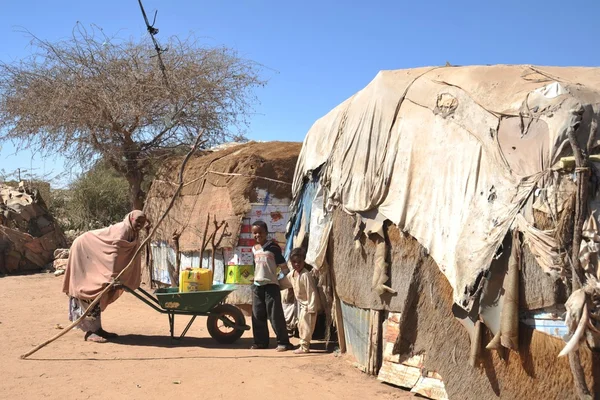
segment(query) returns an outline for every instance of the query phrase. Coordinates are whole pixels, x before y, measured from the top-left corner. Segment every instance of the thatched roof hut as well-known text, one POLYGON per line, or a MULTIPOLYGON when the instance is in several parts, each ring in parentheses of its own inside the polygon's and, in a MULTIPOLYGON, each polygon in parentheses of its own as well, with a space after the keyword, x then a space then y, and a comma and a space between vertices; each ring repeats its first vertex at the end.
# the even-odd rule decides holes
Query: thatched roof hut
MULTIPOLYGON (((576 226, 573 215, 591 201, 581 244, 581 270, 588 274, 588 294, 597 287, 597 222, 592 213, 598 207, 587 177, 595 175, 593 163, 573 166, 573 144, 584 149, 583 159, 597 148, 596 130, 600 104, 600 69, 517 66, 475 66, 383 71, 366 87, 316 122, 306 136, 295 172, 290 243, 308 243, 308 260, 331 278, 334 296, 333 307, 341 343, 365 369, 386 381, 410 387, 419 385, 406 379, 406 367, 437 371, 445 383, 445 392, 431 397, 488 398, 495 396, 521 398, 572 398, 577 394, 566 358, 556 359, 564 343, 559 337, 576 327, 582 309, 565 309, 573 317, 566 322, 560 318, 572 288, 569 258, 576 226), (582 187, 589 190, 589 197, 576 202, 582 187)), ((586 376, 591 383, 590 351, 580 350, 586 376)), ((600 311, 587 293, 590 314, 597 315, 600 311)), ((592 334, 588 330, 588 342, 593 344, 592 334)))
MULTIPOLYGON (((153 281, 170 284, 169 268, 176 277, 175 265, 179 253, 182 268, 203 266, 213 269, 215 282, 224 282, 227 267, 251 264, 247 257, 251 252, 246 251, 252 245, 248 225, 255 219, 265 219, 271 227, 273 237, 283 243, 291 194, 291 182, 301 144, 290 142, 251 142, 242 144, 231 144, 204 152, 189 162, 184 175, 185 185, 173 208, 157 231, 152 244, 152 261, 148 264, 153 270, 152 275, 153 281)), ((172 159, 162 166, 148 193, 145 210, 151 220, 155 220, 161 215, 175 190, 180 159, 172 159)), ((249 296, 238 293, 242 297, 230 296, 230 301, 249 305, 249 296)))

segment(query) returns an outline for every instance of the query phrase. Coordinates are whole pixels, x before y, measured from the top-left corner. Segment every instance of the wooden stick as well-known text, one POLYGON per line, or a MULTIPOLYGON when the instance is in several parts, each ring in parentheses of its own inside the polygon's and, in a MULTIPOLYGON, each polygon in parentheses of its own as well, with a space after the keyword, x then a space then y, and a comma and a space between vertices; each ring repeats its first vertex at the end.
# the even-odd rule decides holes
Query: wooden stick
POLYGON ((170 203, 165 211, 150 233, 137 249, 131 260, 121 272, 115 277, 113 281, 108 284, 92 302, 80 317, 70 325, 58 334, 42 343, 26 353, 20 356, 21 359, 25 359, 49 344, 60 338, 80 323, 93 309, 99 302, 104 294, 111 290, 123 273, 128 270, 137 256, 138 256, 141 250, 151 238, 158 228, 173 206, 183 186, 183 174, 187 163, 193 154, 200 145, 201 144, 202 132, 200 132, 194 144, 182 162, 179 173, 179 185, 172 197, 170 203))
POLYGON ((577 391, 578 397, 582 400, 592 400, 592 397, 586 382, 585 378, 585 374, 582 366, 580 357, 579 348, 569 353, 568 357, 571 370, 573 375, 574 381, 574 385, 577 391))
POLYGON ((368 351, 369 355, 368 358, 367 373, 371 375, 377 375, 381 364, 380 350, 382 339, 382 332, 381 328, 382 324, 382 312, 378 310, 370 310, 370 317, 369 336, 368 351))
MULTIPOLYGON (((581 150, 575 135, 575 130, 573 126, 569 127, 567 131, 567 135, 574 154, 578 184, 576 203, 572 249, 572 278, 571 293, 581 288, 585 283, 585 275, 580 263, 579 256, 580 247, 582 239, 582 232, 587 212, 587 205, 590 173, 589 162, 589 156, 591 152, 596 134, 598 123, 594 114, 590 124, 590 131, 587 142, 585 152, 581 150)), ((585 379, 584 373, 579 354, 579 349, 569 353, 569 362, 575 385, 579 398, 587 400, 592 398, 585 379)))
POLYGON ((181 255, 179 249, 179 239, 183 231, 178 233, 176 229, 172 236, 173 245, 175 253, 175 264, 174 268, 169 268, 171 284, 171 287, 174 287, 178 286, 178 281, 181 269, 181 255))
POLYGON ((212 237, 211 241, 212 251, 212 269, 213 273, 214 273, 216 257, 216 250, 222 239, 225 232, 226 226, 226 222, 224 219, 221 223, 217 223, 216 216, 215 214, 214 218, 214 222, 215 230, 212 237), (225 228, 221 234, 220 238, 216 242, 216 235, 220 228, 224 226, 225 224, 225 228))
POLYGON ((342 310, 341 305, 341 301, 337 293, 337 287, 333 265, 333 260, 327 257, 328 270, 331 278, 333 295, 333 306, 335 315, 335 324, 337 332, 338 340, 338 345, 341 353, 346 353, 347 349, 345 338, 345 331, 342 310))
POLYGON ((480 320, 476 320, 475 324, 473 336, 471 342, 471 346, 469 356, 469 365, 474 368, 478 367, 480 362, 481 354, 482 333, 483 329, 482 328, 482 324, 480 320))
POLYGON ((210 213, 207 213, 207 219, 202 240, 201 248, 200 253, 200 259, 202 260, 206 247, 208 238, 207 238, 209 223, 210 225, 210 213))
MULTIPOLYGON (((571 293, 581 288, 585 281, 585 275, 579 260, 579 254, 582 237, 582 230, 585 222, 589 177, 588 155, 583 152, 578 143, 574 126, 570 126, 567 131, 567 135, 572 149, 575 160, 578 188, 577 187, 573 239, 571 253, 572 282, 571 287, 571 293)), ((590 136, 595 136, 595 131, 598 123, 593 119, 591 125, 591 129, 590 136)), ((588 146, 591 146, 593 139, 588 141, 588 146)))

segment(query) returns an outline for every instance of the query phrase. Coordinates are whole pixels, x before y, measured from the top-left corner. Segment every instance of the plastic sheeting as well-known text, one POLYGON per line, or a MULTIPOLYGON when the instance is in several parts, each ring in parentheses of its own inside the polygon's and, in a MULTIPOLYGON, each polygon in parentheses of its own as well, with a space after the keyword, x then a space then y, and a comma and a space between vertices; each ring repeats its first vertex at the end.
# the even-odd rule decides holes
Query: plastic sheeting
POLYGON ((331 227, 331 213, 327 213, 325 209, 325 198, 323 188, 319 186, 312 203, 310 217, 309 227, 310 237, 306 258, 306 262, 311 265, 319 266, 323 265, 327 243, 331 227))
MULTIPOLYGON (((307 176, 322 165, 321 183, 327 196, 323 209, 339 206, 348 212, 361 214, 374 209, 418 240, 429 252, 453 287, 455 303, 470 311, 478 279, 489 266, 496 251, 517 216, 534 190, 544 186, 559 158, 570 153, 566 132, 569 127, 581 123, 581 128, 576 132, 582 144, 587 140, 589 122, 600 101, 600 68, 536 68, 525 66, 476 67, 428 68, 380 72, 369 85, 316 122, 306 136, 296 169, 293 190, 296 204, 307 176)), ((327 236, 322 236, 317 248, 326 247, 327 236)), ((537 235, 529 234, 528 240, 536 240, 537 235)), ((545 249, 537 253, 542 258, 545 249)))
POLYGON ((291 221, 291 225, 287 233, 287 238, 284 256, 287 260, 292 249, 302 243, 304 236, 310 233, 310 227, 309 223, 311 219, 312 204, 315 198, 316 193, 320 186, 318 179, 313 179, 303 185, 301 194, 297 196, 295 204, 291 207, 294 212, 291 221))

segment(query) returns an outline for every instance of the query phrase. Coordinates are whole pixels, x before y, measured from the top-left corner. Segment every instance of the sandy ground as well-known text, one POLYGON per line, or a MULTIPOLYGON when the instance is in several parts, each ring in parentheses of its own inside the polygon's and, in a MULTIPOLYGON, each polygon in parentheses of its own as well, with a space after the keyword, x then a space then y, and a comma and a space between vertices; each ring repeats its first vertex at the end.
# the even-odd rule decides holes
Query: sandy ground
MULTIPOLYGON (((324 351, 323 345, 309 355, 295 355, 290 352, 278 353, 272 349, 259 351, 247 349, 251 344, 251 333, 247 332, 235 345, 220 346, 208 335, 204 318, 198 318, 181 344, 172 346, 169 341, 167 316, 159 314, 129 294, 125 294, 102 314, 105 329, 121 334, 118 342, 101 344, 84 342, 81 331, 73 330, 24 361, 18 356, 59 332, 57 325, 68 326, 67 297, 60 292, 63 277, 55 277, 51 274, 0 277, 0 398, 37 399, 191 399, 196 398, 225 399, 299 399, 376 399, 380 400, 412 398, 409 393, 381 383, 353 368, 348 359, 324 351)), ((175 328, 183 329, 184 317, 180 317, 175 328)))

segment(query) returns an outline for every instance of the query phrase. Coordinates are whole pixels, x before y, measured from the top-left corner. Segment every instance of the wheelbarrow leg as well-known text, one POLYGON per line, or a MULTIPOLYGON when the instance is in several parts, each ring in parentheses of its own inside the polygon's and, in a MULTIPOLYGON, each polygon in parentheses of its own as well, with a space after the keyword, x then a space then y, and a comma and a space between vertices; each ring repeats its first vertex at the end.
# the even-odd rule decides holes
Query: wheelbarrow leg
POLYGON ((174 319, 175 315, 172 313, 168 313, 169 322, 170 332, 170 344, 173 344, 174 336, 174 319))
POLYGON ((197 316, 198 315, 193 315, 191 319, 190 320, 182 333, 179 338, 180 340, 184 337, 191 326, 195 320, 197 316))

